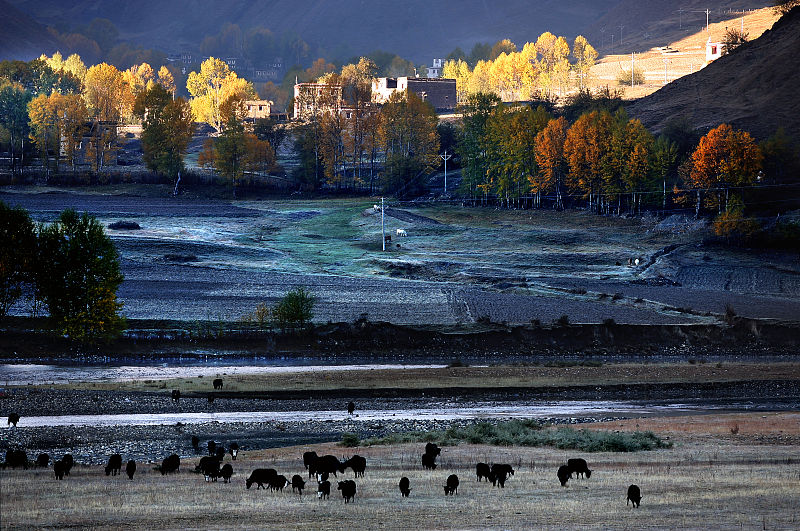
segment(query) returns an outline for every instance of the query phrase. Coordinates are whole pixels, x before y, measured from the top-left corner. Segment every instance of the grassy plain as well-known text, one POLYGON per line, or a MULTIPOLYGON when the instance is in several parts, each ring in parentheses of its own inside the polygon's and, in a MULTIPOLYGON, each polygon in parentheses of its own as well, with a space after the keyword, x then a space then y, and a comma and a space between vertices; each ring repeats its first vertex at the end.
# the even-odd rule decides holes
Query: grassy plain
POLYGON ((472 529, 584 528, 673 529, 733 528, 796 529, 800 524, 800 413, 746 414, 628 420, 596 427, 629 430, 648 422, 676 444, 670 449, 628 454, 590 454, 542 448, 518 448, 465 445, 444 448, 436 472, 423 471, 419 465, 422 444, 367 447, 344 449, 331 444, 244 452, 234 464, 233 483, 204 483, 202 476, 190 473, 196 459, 185 460, 178 475, 164 477, 143 462, 135 479, 105 476, 101 467, 77 466, 70 477, 58 483, 49 471, 4 470, 1 493, 3 529, 59 528, 200 529, 268 528, 273 529, 472 529), (340 456, 358 454, 368 459, 366 478, 356 480, 359 490, 354 504, 345 504, 335 490, 329 500, 317 500, 311 489, 302 496, 245 489, 244 480, 254 467, 271 467, 290 478, 294 473, 305 475, 300 455, 308 449, 340 456), (503 490, 475 480, 474 466, 478 461, 511 463, 517 471, 503 490), (562 489, 554 476, 557 466, 578 455, 586 458, 594 472, 590 480, 572 480, 562 489), (640 485, 644 497, 638 510, 625 505, 625 491, 631 482, 640 485), (444 497, 442 486, 452 472, 462 480, 456 497, 444 497), (411 498, 401 499, 396 484, 403 474, 411 479, 411 498))

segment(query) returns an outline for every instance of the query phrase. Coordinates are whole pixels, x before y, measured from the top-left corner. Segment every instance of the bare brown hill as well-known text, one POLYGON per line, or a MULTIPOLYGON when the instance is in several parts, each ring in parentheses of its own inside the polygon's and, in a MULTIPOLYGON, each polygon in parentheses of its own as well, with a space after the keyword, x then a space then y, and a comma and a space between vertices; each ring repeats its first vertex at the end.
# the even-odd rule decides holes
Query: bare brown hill
POLYGON ((762 36, 713 62, 701 70, 670 83, 651 95, 632 103, 627 109, 632 116, 638 118, 650 129, 659 131, 670 118, 685 117, 695 128, 708 129, 725 122, 749 131, 758 138, 768 137, 780 126, 796 140, 800 140, 800 99, 797 94, 800 83, 800 71, 796 68, 800 43, 800 8, 796 8, 775 23, 771 30, 765 32, 762 36))

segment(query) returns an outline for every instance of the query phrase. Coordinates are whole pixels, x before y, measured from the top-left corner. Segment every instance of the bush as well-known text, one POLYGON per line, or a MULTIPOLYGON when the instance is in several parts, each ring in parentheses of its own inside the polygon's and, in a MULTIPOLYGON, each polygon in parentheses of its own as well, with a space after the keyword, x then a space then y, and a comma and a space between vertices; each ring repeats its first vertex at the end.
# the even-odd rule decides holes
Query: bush
MULTIPOLYGON (((619 85, 624 86, 631 86, 631 72, 623 69, 617 76, 617 81, 619 85)), ((634 69, 633 80, 634 85, 641 85, 645 83, 645 78, 643 72, 639 69, 634 69)))
POLYGON ((487 444, 499 446, 519 446, 538 447, 547 446, 562 449, 573 449, 589 452, 631 452, 672 447, 672 443, 664 441, 651 432, 617 432, 583 429, 579 430, 569 427, 547 428, 534 420, 513 420, 496 423, 481 422, 461 428, 452 427, 445 431, 421 432, 411 432, 400 434, 393 434, 386 437, 366 440, 364 445, 392 444, 414 442, 435 442, 441 445, 454 445, 463 442, 471 444, 487 444))
POLYGON ((563 327, 569 326, 570 322, 569 317, 565 314, 561 316, 555 321, 556 326, 557 325, 563 327))
POLYGON ((272 310, 273 319, 283 328, 298 326, 303 327, 311 321, 313 317, 313 308, 315 299, 304 287, 298 287, 286 294, 276 305, 272 310))
POLYGON ((341 443, 340 441, 339 446, 346 447, 358 447, 361 443, 360 439, 358 435, 354 433, 346 432, 348 433, 343 433, 341 443))

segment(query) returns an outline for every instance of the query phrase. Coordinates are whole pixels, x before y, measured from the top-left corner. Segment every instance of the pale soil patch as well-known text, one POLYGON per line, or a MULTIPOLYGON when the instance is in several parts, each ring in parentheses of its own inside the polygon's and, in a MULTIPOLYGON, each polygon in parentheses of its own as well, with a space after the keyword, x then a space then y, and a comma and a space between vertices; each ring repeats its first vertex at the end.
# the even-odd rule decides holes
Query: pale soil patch
POLYGON ((286 374, 273 374, 229 375, 214 372, 210 368, 206 377, 116 382, 79 382, 53 387, 77 389, 143 391, 158 391, 168 388, 179 388, 184 392, 212 392, 212 378, 223 377, 224 393, 293 390, 372 389, 414 389, 459 387, 474 388, 537 387, 658 383, 687 383, 728 382, 748 380, 800 380, 800 363, 778 362, 768 364, 762 363, 605 364, 599 367, 581 366, 559 367, 525 366, 460 367, 413 369, 391 369, 299 372, 286 374))
MULTIPOLYGON (((149 529, 261 528, 282 529, 503 529, 600 527, 607 528, 739 528, 796 529, 800 523, 799 444, 766 445, 715 435, 731 418, 695 417, 693 429, 684 431, 688 418, 658 420, 666 433, 675 433, 673 449, 631 454, 589 454, 541 448, 502 448, 474 445, 443 448, 437 471, 423 471, 419 465, 423 444, 347 449, 326 445, 265 450, 242 455, 235 463, 233 484, 206 484, 200 476, 189 472, 196 460, 186 460, 179 475, 163 476, 142 464, 135 480, 104 477, 101 467, 76 467, 71 477, 56 483, 49 471, 3 471, 1 495, 4 528, 15 529, 75 527, 149 529), (358 491, 355 503, 345 505, 335 489, 330 500, 320 501, 313 496, 245 490, 244 479, 254 467, 272 467, 288 477, 296 473, 305 476, 300 455, 306 448, 339 456, 357 454, 367 457, 367 477, 357 479, 358 491), (474 466, 477 461, 512 463, 517 471, 502 490, 475 481, 474 466), (570 480, 568 488, 561 488, 554 474, 558 465, 577 455, 586 458, 594 472, 590 480, 570 480), (625 490, 631 482, 641 486, 643 497, 641 509, 625 506, 625 490), (461 481, 457 497, 444 497, 442 486, 450 473, 457 473, 461 481), (411 479, 411 498, 401 499, 396 484, 403 474, 411 479)), ((752 428, 766 435, 778 435, 788 423, 797 425, 797 414, 738 416, 743 434, 752 428)))

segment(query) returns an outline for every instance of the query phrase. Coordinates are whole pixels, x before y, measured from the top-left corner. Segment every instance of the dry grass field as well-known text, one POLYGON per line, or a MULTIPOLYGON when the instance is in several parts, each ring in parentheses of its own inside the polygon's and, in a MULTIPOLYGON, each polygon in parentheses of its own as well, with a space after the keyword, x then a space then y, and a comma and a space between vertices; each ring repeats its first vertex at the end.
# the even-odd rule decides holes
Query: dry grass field
MULTIPOLYGON (((625 99, 637 99, 653 93, 665 84, 665 58, 666 60, 666 81, 671 82, 678 78, 692 73, 704 67, 706 63, 706 43, 709 38, 714 42, 721 42, 727 27, 743 28, 749 35, 749 40, 756 39, 773 25, 779 17, 771 7, 751 11, 742 17, 733 16, 728 20, 709 24, 708 31, 696 24, 684 24, 686 36, 669 44, 673 52, 665 54, 657 48, 650 48, 653 42, 634 36, 626 40, 625 48, 636 52, 636 68, 643 71, 645 78, 645 84, 634 87, 624 87, 625 99)), ((631 65, 631 54, 611 54, 603 56, 592 70, 593 85, 597 88, 608 86, 612 88, 617 87, 617 77, 623 70, 630 71, 631 65)), ((673 26, 678 27, 678 20, 673 20, 673 26)), ((678 15, 676 10, 675 19, 678 15)))
POLYGON ((180 474, 163 476, 142 463, 134 480, 105 476, 101 467, 76 466, 71 476, 58 483, 47 470, 5 470, 0 477, 0 499, 3 529, 63 528, 124 529, 501 529, 558 528, 696 529, 719 528, 797 529, 800 525, 800 413, 715 415, 623 421, 597 428, 633 429, 638 425, 656 428, 676 444, 672 449, 630 454, 583 454, 563 450, 466 445, 444 448, 436 471, 423 471, 419 465, 422 444, 346 449, 330 445, 286 448, 239 454, 232 483, 206 483, 201 476, 190 472, 197 459, 184 460, 180 474), (329 500, 318 500, 311 490, 303 495, 245 489, 244 480, 253 468, 270 467, 289 477, 296 473, 304 475, 301 454, 308 449, 339 456, 357 454, 367 457, 367 476, 357 480, 358 492, 354 504, 345 504, 334 490, 329 500), (510 462, 517 471, 503 490, 475 480, 474 465, 478 462, 510 462), (585 457, 594 471, 591 479, 572 480, 562 489, 555 476, 557 466, 578 455, 585 457), (637 510, 625 505, 626 487, 633 482, 642 488, 642 506, 637 510), (452 472, 462 480, 456 496, 444 497, 442 486, 452 472), (411 479, 411 497, 402 499, 396 485, 403 474, 411 479))

